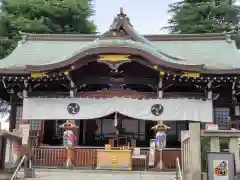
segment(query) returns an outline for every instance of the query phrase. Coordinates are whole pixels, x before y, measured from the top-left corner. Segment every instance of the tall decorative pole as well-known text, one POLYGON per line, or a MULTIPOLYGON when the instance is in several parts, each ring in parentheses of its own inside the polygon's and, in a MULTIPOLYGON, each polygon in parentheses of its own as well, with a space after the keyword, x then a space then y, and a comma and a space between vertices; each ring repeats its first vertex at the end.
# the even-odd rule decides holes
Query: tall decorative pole
POLYGON ((162 157, 162 149, 166 147, 166 134, 170 129, 170 127, 166 126, 163 122, 162 120, 157 122, 157 125, 153 126, 152 129, 155 130, 156 134, 155 133, 156 137, 155 141, 156 145, 156 147, 159 151, 160 149, 160 161, 159 166, 160 170, 162 170, 164 165, 163 166, 162 157))
POLYGON ((66 167, 69 168, 73 167, 73 162, 72 164, 73 156, 73 147, 75 144, 76 139, 75 135, 73 131, 74 128, 79 128, 73 124, 72 124, 68 119, 65 123, 59 126, 60 128, 64 128, 63 139, 63 144, 66 149, 67 154, 66 167))
POLYGON ((120 135, 119 134, 119 131, 118 124, 119 126, 118 121, 118 116, 117 112, 115 112, 114 121, 114 126, 116 129, 116 136, 120 135))

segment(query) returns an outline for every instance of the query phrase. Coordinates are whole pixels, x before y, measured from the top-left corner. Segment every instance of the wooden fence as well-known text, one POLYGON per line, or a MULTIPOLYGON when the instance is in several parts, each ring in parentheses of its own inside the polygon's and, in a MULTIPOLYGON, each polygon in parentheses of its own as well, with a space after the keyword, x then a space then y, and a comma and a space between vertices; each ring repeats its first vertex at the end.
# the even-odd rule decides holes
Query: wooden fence
MULTIPOLYGON (((66 149, 63 147, 44 146, 44 147, 41 146, 37 148, 36 147, 33 159, 33 165, 39 167, 54 167, 61 168, 65 166, 65 164, 67 157, 66 149)), ((75 147, 73 151, 73 165, 77 168, 91 169, 95 169, 97 164, 97 149, 103 149, 103 147, 97 147, 99 148, 93 147, 75 147)), ((155 162, 154 166, 149 169, 150 170, 160 171, 161 170, 175 170, 175 161, 177 157, 181 160, 181 150, 179 149, 164 149, 161 153, 158 151, 155 152, 155 162), (159 165, 161 161, 163 164, 162 169, 159 168, 159 165)), ((145 168, 145 164, 144 160, 138 159, 133 159, 132 166, 133 164, 133 169, 139 170, 145 168)), ((141 154, 147 155, 148 157, 149 151, 150 150, 146 149, 141 149, 141 154)))

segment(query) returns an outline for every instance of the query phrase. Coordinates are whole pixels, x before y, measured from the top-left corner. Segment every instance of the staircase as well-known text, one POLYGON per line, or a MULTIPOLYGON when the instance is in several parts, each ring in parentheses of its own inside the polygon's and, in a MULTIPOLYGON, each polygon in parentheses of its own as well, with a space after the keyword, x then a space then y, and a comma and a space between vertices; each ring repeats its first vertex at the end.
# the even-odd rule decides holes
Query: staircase
MULTIPOLYGON (((35 169, 36 173, 36 177, 35 180, 50 180, 48 179, 55 180, 77 180, 81 179, 94 180, 160 180, 158 179, 165 180, 176 180, 176 172, 153 172, 147 171, 149 172, 140 171, 142 172, 136 171, 113 171, 93 170, 78 170, 48 169, 35 169)), ((18 174, 18 178, 24 177, 23 176, 23 170, 21 170, 18 174)))
MULTIPOLYGON (((176 160, 176 166, 178 167, 175 172, 164 172, 142 171, 124 171, 102 170, 81 170, 77 169, 73 170, 67 169, 46 169, 36 168, 35 170, 36 178, 32 179, 33 180, 50 180, 48 179, 55 180, 70 180, 68 179, 75 180, 83 179, 92 180, 160 180, 158 179, 165 180, 182 180, 182 175, 180 166, 178 157, 176 160)), ((20 169, 17 174, 16 179, 24 179, 24 174, 23 169, 20 169)))

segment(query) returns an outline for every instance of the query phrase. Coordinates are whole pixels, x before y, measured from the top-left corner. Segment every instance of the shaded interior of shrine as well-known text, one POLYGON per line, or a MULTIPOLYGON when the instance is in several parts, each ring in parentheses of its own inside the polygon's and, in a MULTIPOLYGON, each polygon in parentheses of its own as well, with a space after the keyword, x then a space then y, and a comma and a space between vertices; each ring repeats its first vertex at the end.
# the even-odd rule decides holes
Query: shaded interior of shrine
MULTIPOLYGON (((129 117, 122 115, 118 113, 117 114, 113 113, 113 114, 100 118, 96 119, 82 120, 76 120, 76 124, 78 128, 74 130, 76 134, 77 138, 77 145, 84 146, 103 146, 106 144, 114 144, 114 147, 125 146, 131 145, 139 147, 149 147, 150 139, 155 139, 155 131, 151 128, 156 125, 156 122, 147 120, 143 120, 133 119, 129 117)), ((43 136, 42 140, 43 144, 48 145, 59 146, 63 144, 63 137, 62 139, 64 129, 60 128, 60 125, 66 121, 64 120, 44 120, 44 129, 43 136)), ((180 131, 188 129, 188 121, 166 121, 165 123, 171 128, 167 135, 167 147, 172 148, 179 148, 180 146, 181 139, 180 131)))
MULTIPOLYGON (((157 89, 156 85, 157 85, 159 77, 157 71, 143 65, 135 61, 123 64, 115 69, 110 68, 107 64, 102 63, 95 61, 87 63, 89 64, 84 65, 77 69, 71 71, 70 74, 71 79, 77 87, 77 92, 75 93, 84 92, 78 95, 82 96, 86 96, 87 92, 97 92, 118 91, 123 91, 126 95, 128 91, 135 92, 156 93, 157 89)), ((69 88, 65 85, 68 80, 63 78, 61 81, 59 78, 57 82, 52 81, 51 84, 34 82, 32 85, 32 92, 29 93, 29 96, 37 96, 40 91, 45 91, 44 93, 46 95, 46 91, 52 92, 62 92, 63 94, 69 92, 69 88)), ((93 96, 95 94, 90 94, 93 96)))
MULTIPOLYGON (((69 76, 74 83, 76 87, 75 97, 102 98, 121 97, 138 98, 157 98, 159 89, 159 72, 148 66, 147 61, 137 56, 137 60, 123 63, 114 68, 110 65, 103 62, 99 62, 96 57, 95 61, 91 61, 86 64, 76 65, 70 73, 69 71, 69 76)), ((139 120, 119 114, 117 120, 117 127, 115 127, 115 113, 104 117, 96 119, 80 120, 76 120, 76 124, 79 128, 76 131, 78 145, 91 146, 103 146, 109 143, 109 141, 118 138, 122 139, 121 143, 125 142, 125 145, 133 139, 138 147, 149 147, 149 141, 154 138, 155 132, 151 129, 157 122, 146 120, 139 120)), ((54 79, 52 81, 32 82, 32 90, 29 94, 29 97, 47 96, 52 97, 57 96, 68 97, 70 88, 65 82, 70 80, 63 76, 61 80, 59 76, 56 82, 54 79)), ((44 120, 43 127, 42 142, 43 144, 61 146, 62 142, 63 129, 59 128, 60 125, 66 121, 62 120, 44 120)), ((194 92, 204 95, 204 90, 188 82, 171 82, 166 84, 164 94, 169 94, 179 96, 179 92, 184 95, 194 92)), ((167 147, 180 147, 180 131, 188 128, 188 121, 167 121, 163 122, 171 128, 167 135, 167 147)), ((78 63, 81 63, 80 59, 78 63)))
POLYGON ((95 91, 127 91, 150 92, 156 92, 156 87, 154 87, 158 81, 158 73, 152 69, 141 64, 135 61, 122 64, 118 68, 114 69, 111 68, 106 64, 94 61, 85 65, 78 69, 72 71, 71 73, 72 79, 79 87, 78 91, 82 92, 95 91))
MULTIPOLYGON (((154 70, 154 68, 149 66, 146 60, 141 57, 137 57, 129 62, 125 62, 113 68, 108 64, 98 60, 96 56, 93 60, 87 63, 78 65, 84 61, 79 60, 77 65, 73 65, 74 68, 69 73, 70 80, 63 76, 60 76, 55 79, 53 78, 50 82, 48 79, 40 82, 36 81, 31 82, 31 90, 28 94, 29 97, 39 97, 43 96, 52 97, 64 97, 69 95, 70 85, 70 81, 73 81, 77 91, 75 93, 76 97, 89 97, 102 98, 118 96, 119 97, 146 98, 158 98, 159 84, 160 80, 159 71, 154 70)), ((179 79, 179 77, 169 77, 165 76, 162 80, 163 88, 164 92, 163 97, 166 98, 187 97, 200 98, 204 99, 206 96, 206 89, 207 81, 205 82, 193 83, 179 79)), ((213 89, 214 94, 215 89, 213 89)))

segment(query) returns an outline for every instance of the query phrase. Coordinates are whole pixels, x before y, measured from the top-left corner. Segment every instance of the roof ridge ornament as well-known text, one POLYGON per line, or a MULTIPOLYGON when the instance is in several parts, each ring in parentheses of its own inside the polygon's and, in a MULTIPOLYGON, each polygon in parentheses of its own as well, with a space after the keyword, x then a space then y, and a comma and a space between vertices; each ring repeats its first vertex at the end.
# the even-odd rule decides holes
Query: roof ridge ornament
POLYGON ((120 19, 122 19, 127 16, 124 12, 123 7, 120 7, 120 11, 118 15, 117 14, 118 18, 120 15, 120 19))
POLYGON ((120 7, 120 14, 123 15, 124 14, 123 11, 123 7, 120 7))

